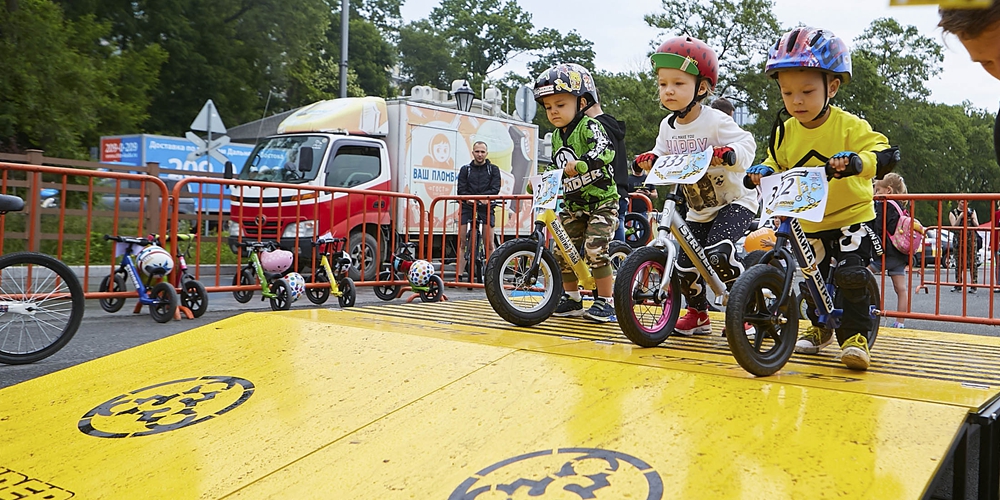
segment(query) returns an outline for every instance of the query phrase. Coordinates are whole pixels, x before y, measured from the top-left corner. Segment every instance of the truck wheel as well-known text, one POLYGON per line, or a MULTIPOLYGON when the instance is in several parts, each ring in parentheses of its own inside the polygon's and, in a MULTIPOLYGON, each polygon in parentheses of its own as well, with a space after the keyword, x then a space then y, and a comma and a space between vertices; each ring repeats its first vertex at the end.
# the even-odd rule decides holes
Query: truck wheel
POLYGON ((356 281, 375 281, 378 272, 379 254, 378 241, 370 234, 362 232, 353 232, 350 237, 348 250, 352 257, 353 263, 349 270, 349 276, 356 281), (361 268, 363 260, 365 274, 363 280, 361 277, 361 268), (364 248, 362 248, 362 242, 364 242, 364 248))

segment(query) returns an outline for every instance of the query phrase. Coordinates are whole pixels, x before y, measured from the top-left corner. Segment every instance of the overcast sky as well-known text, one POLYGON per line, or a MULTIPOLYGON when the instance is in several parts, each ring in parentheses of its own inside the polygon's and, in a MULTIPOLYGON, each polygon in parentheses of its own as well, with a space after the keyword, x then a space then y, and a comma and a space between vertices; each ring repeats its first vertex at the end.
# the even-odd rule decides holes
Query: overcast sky
MULTIPOLYGON (((904 25, 914 25, 923 34, 945 44, 945 59, 941 75, 926 84, 932 91, 931 100, 951 104, 959 104, 964 100, 970 100, 975 106, 997 112, 1000 101, 1000 82, 992 78, 977 64, 972 63, 960 42, 951 35, 942 39, 942 33, 936 26, 938 19, 936 6, 888 7, 889 0, 845 0, 827 1, 805 0, 775 0, 775 13, 783 28, 802 23, 831 30, 851 43, 878 17, 893 17, 904 25)), ((519 0, 521 7, 532 13, 532 20, 536 28, 547 27, 565 30, 575 29, 594 43, 596 69, 614 72, 648 68, 646 54, 653 39, 658 37, 658 32, 643 21, 644 14, 663 12, 660 0, 583 0, 551 2, 519 0)), ((427 17, 432 9, 440 4, 440 0, 405 0, 401 10, 405 22, 427 17)), ((526 59, 510 65, 510 70, 522 73, 526 59)))

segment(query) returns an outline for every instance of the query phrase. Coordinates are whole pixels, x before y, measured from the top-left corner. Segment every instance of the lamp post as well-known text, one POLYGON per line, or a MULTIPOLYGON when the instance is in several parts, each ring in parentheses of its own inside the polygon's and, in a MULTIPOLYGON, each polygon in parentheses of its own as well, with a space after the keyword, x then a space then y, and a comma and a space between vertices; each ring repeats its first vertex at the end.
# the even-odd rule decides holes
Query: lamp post
POLYGON ((462 111, 467 112, 471 110, 474 97, 474 92, 469 85, 467 80, 462 82, 461 86, 452 92, 456 100, 458 109, 462 111))

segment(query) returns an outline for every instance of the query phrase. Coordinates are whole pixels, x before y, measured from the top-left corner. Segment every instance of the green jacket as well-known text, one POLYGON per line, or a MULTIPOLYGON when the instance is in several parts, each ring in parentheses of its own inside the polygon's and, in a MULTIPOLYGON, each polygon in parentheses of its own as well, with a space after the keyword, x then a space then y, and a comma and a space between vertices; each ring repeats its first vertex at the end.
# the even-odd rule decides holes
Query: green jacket
POLYGON ((599 121, 584 115, 568 134, 562 130, 557 130, 552 139, 553 162, 546 170, 560 169, 564 168, 568 160, 579 160, 587 163, 588 171, 573 177, 563 176, 562 183, 565 206, 570 210, 588 210, 619 197, 614 180, 611 164, 615 155, 613 145, 599 121))

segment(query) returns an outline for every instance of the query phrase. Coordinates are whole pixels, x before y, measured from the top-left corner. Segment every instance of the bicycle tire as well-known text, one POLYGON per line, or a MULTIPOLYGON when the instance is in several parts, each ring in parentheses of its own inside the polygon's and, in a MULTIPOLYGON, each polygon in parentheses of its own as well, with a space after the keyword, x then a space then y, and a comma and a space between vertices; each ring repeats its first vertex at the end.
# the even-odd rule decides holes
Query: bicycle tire
POLYGON ((179 302, 178 295, 172 284, 165 282, 160 282, 154 286, 150 292, 150 297, 158 302, 149 305, 149 312, 152 318, 158 323, 166 323, 174 318, 179 302))
POLYGON ((609 248, 608 252, 613 271, 613 275, 616 276, 619 269, 625 260, 634 250, 633 248, 626 243, 616 240, 609 241, 609 248))
POLYGON ((487 265, 484 277, 486 296, 495 312, 502 318, 510 323, 520 326, 533 326, 546 320, 552 315, 563 293, 561 273, 554 257, 548 249, 543 250, 542 260, 539 264, 539 280, 529 283, 525 281, 524 272, 531 267, 537 245, 534 239, 520 238, 505 242, 492 253, 487 265), (509 289, 515 296, 510 298, 506 293, 509 289))
POLYGON ((341 279, 338 285, 342 294, 338 299, 339 304, 341 308, 353 307, 356 302, 356 287, 354 281, 349 277, 345 277, 341 279))
POLYGON ((291 306, 291 288, 287 280, 282 278, 274 280, 271 284, 270 291, 275 296, 270 298, 270 305, 273 311, 285 310, 289 310, 291 306))
POLYGON ((756 329, 752 339, 746 334, 727 334, 726 338, 732 353, 739 364, 748 372, 757 376, 768 376, 780 370, 787 362, 793 353, 798 331, 799 307, 793 294, 782 304, 774 304, 768 300, 781 296, 784 280, 784 273, 774 266, 752 266, 738 278, 733 286, 726 312, 726 332, 744 332, 744 325, 748 323, 756 329), (775 306, 780 314, 777 328, 768 310, 775 306))
MULTIPOLYGON (((255 282, 255 275, 251 269, 247 267, 239 271, 233 278, 233 285, 238 286, 253 285, 255 282)), ((235 300, 240 303, 246 304, 253 298, 254 292, 253 290, 238 290, 232 292, 235 300)))
MULTIPOLYGON (((103 292, 120 292, 125 290, 125 282, 124 277, 117 273, 111 275, 105 276, 99 284, 98 291, 103 292), (113 289, 108 288, 112 282, 113 276, 113 289)), ((104 311, 110 313, 114 313, 120 310, 124 306, 126 298, 122 297, 114 298, 99 299, 99 304, 104 311)))
POLYGON ((329 278, 326 275, 326 270, 316 270, 315 283, 325 283, 325 286, 314 288, 306 288, 306 295, 310 302, 316 305, 323 305, 329 298, 331 291, 329 278))
POLYGON ((652 236, 652 227, 649 218, 638 213, 627 213, 624 219, 625 233, 626 231, 625 242, 632 248, 639 248, 648 244, 652 236))
POLYGON ((679 287, 675 279, 670 280, 666 297, 662 302, 645 296, 655 297, 659 291, 658 287, 664 272, 666 258, 662 250, 651 247, 641 247, 636 249, 626 258, 618 272, 614 286, 614 303, 618 324, 628 339, 640 347, 654 347, 660 345, 672 334, 678 318, 681 305, 679 287))
MULTIPOLYGON (((76 333, 83 318, 85 306, 84 292, 79 280, 70 268, 60 261, 47 255, 31 252, 19 252, 0 256, 0 301, 12 300, 9 295, 21 295, 36 288, 35 283, 40 274, 45 274, 39 284, 54 287, 52 291, 43 290, 40 298, 19 298, 18 302, 31 304, 35 309, 30 322, 22 321, 19 329, 0 328, 0 363, 11 364, 24 364, 36 362, 52 355, 64 347, 76 333), (33 280, 27 282, 27 272, 13 271, 13 266, 28 266, 33 280), (42 267, 55 274, 38 273, 42 267), (63 322, 63 317, 66 321, 61 328, 52 326, 63 322), (59 293, 59 297, 53 297, 54 293, 59 293)), ((0 318, 11 317, 10 321, 21 320, 8 310, 0 318)))
MULTIPOLYGON (((394 284, 384 284, 382 285, 375 285, 373 290, 376 296, 380 299, 386 301, 394 300, 398 295, 402 285, 394 284)), ((392 281, 396 279, 395 273, 392 271, 384 271, 379 274, 379 282, 392 281)))
POLYGON ((183 282, 180 294, 180 304, 188 308, 191 312, 194 318, 199 318, 207 311, 208 303, 208 294, 203 284, 196 280, 190 279, 183 282))
POLYGON ((427 291, 421 291, 419 294, 422 302, 438 302, 442 300, 444 287, 443 280, 440 276, 434 275, 430 277, 430 281, 427 286, 427 291))

